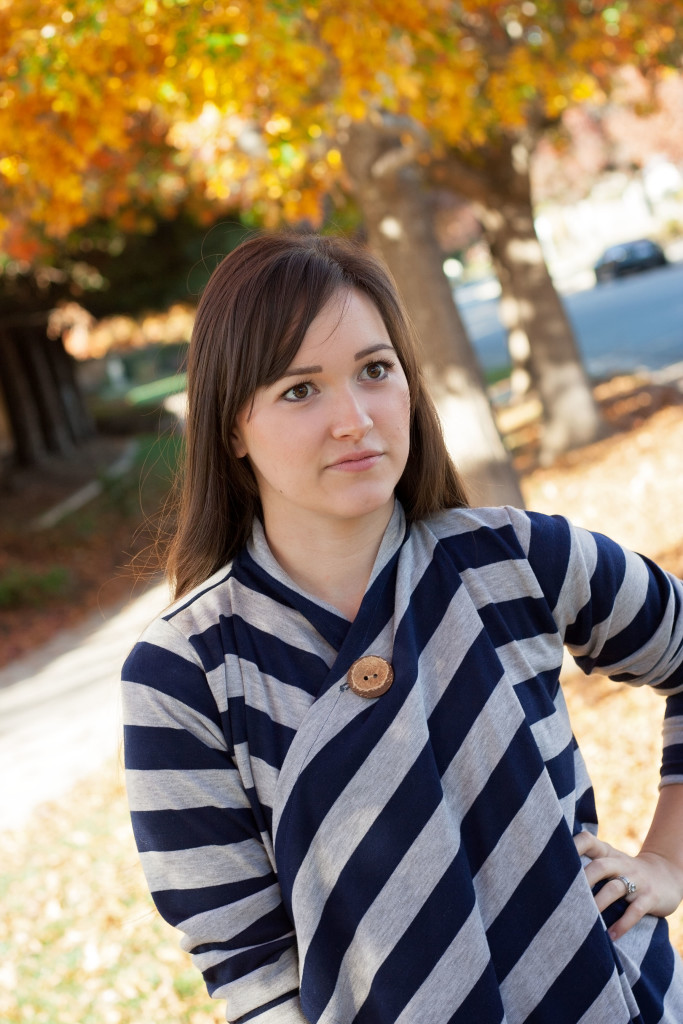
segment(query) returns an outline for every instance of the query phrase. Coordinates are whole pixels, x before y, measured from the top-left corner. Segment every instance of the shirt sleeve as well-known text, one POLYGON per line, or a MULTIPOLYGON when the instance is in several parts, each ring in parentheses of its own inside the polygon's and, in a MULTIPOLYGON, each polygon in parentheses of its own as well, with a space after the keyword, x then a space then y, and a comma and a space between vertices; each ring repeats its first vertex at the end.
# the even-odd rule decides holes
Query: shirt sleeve
POLYGON ((647 684, 667 698, 663 735, 662 784, 683 782, 683 583, 646 558, 626 549, 603 535, 575 527, 563 517, 524 512, 527 520, 521 531, 527 550, 527 557, 565 645, 581 669, 588 674, 597 669, 614 680, 637 686, 647 684))
POLYGON ((205 672, 191 644, 168 622, 162 619, 153 624, 127 658, 122 674, 126 781, 134 834, 149 889, 161 915, 184 934, 181 943, 203 975, 210 995, 226 999, 226 1017, 235 1024, 253 1020, 259 1024, 307 1024, 299 1003, 298 963, 294 930, 283 908, 278 881, 228 744, 227 711, 213 695, 205 672))

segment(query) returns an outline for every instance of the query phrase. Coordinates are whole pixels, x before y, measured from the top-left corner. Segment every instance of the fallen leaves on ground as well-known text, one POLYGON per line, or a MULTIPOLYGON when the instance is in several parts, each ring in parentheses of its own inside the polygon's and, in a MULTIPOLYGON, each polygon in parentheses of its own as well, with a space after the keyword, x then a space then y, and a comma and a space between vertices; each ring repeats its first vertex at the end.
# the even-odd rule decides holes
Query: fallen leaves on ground
POLYGON ((176 934, 158 917, 146 889, 132 835, 119 766, 113 765, 76 786, 66 798, 39 810, 25 829, 0 835, 0 899, 4 910, 0 922, 0 1020, 7 1024, 205 1024, 225 1020, 222 1006, 208 997, 201 977, 178 946, 176 934))

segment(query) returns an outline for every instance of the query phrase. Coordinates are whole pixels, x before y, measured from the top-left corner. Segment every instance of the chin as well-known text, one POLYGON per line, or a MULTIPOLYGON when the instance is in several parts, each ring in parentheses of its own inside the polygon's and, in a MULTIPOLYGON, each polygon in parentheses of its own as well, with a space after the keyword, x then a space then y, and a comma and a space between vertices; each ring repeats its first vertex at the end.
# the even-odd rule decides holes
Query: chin
POLYGON ((393 510, 394 498, 393 490, 388 494, 374 495, 338 503, 336 507, 336 513, 340 518, 349 519, 359 519, 379 513, 386 509, 389 516, 393 510))

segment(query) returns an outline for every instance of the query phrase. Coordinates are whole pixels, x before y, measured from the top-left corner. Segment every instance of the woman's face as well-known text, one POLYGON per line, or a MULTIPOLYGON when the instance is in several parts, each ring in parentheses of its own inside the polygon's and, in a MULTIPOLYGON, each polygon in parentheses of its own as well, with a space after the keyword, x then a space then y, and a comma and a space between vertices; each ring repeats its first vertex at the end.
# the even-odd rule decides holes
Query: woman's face
POLYGON ((390 516, 395 487, 403 472, 408 457, 410 405, 408 383, 377 307, 363 293, 353 290, 337 293, 312 322, 292 363, 279 381, 258 390, 238 415, 233 436, 234 454, 249 459, 258 484, 266 529, 313 528, 326 522, 358 519, 369 515, 390 516))

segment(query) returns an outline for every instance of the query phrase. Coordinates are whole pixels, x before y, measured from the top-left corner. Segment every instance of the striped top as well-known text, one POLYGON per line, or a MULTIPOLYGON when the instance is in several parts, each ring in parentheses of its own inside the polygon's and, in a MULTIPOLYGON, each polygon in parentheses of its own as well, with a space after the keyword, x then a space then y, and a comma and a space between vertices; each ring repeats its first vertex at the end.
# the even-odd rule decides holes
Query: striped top
POLYGON ((558 683, 565 644, 586 674, 595 669, 634 685, 649 684, 667 698, 661 784, 683 783, 683 587, 679 581, 604 537, 575 528, 565 520, 508 508, 452 510, 408 527, 397 502, 358 614, 352 623, 293 583, 274 560, 258 522, 247 550, 149 626, 123 669, 125 755, 132 822, 146 878, 160 913, 179 930, 212 995, 227 1000, 227 1020, 263 1024, 468 1024, 679 1024, 683 1019, 683 967, 668 941, 666 921, 648 916, 613 945, 584 876, 571 836, 582 829, 597 830, 594 798, 558 683), (388 659, 396 676, 390 690, 374 700, 357 696, 345 683, 350 664, 368 653, 388 659))

